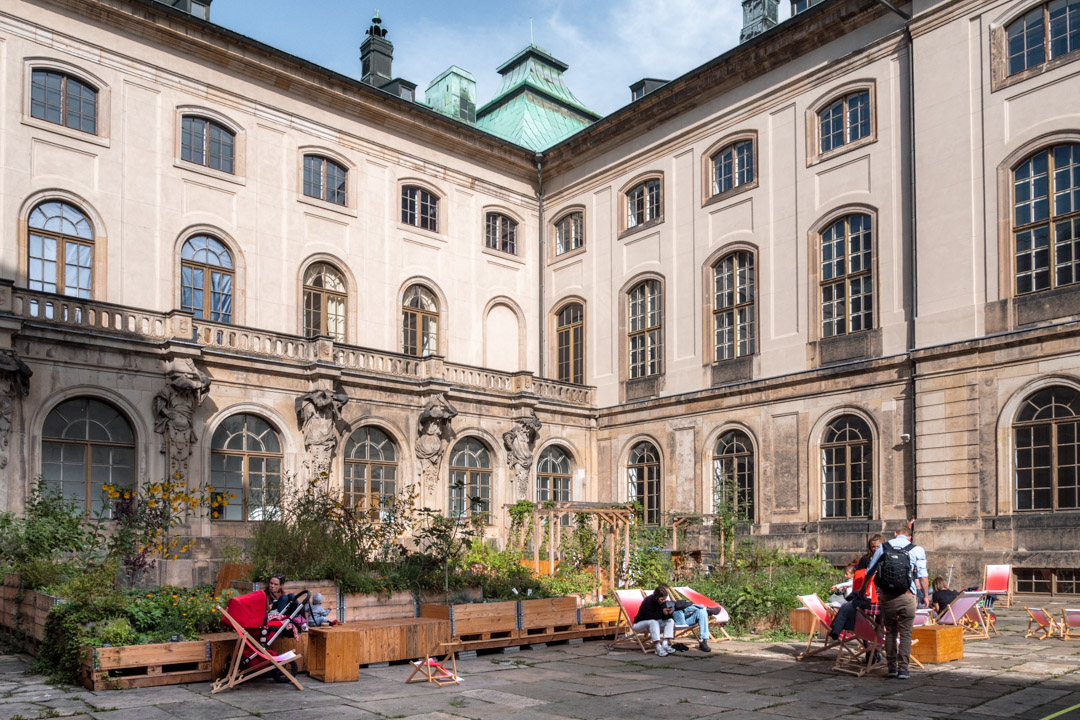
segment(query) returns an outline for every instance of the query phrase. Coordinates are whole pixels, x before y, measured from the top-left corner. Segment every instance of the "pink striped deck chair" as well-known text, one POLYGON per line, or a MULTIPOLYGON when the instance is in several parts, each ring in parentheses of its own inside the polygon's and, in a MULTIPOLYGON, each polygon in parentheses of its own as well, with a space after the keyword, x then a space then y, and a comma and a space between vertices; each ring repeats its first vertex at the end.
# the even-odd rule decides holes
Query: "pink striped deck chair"
POLYGON ((920 626, 934 623, 931 610, 927 609, 917 609, 914 621, 914 627, 918 627, 920 626))
POLYGON ((989 639, 989 626, 978 604, 984 593, 979 591, 961 593, 940 613, 936 620, 938 624, 959 626, 963 628, 965 639, 989 639))
MULTIPOLYGON (((883 625, 875 625, 863 611, 857 611, 854 632, 844 632, 841 636, 841 644, 834 670, 851 674, 861 677, 877 669, 887 667, 886 650, 887 636, 883 625)), ((923 669, 923 664, 913 655, 909 655, 909 662, 923 669)), ((917 644, 918 640, 912 639, 912 648, 917 644)))
POLYGON ((1025 606, 1025 610, 1029 616, 1029 620, 1025 638, 1037 637, 1040 641, 1054 636, 1062 631, 1061 625, 1043 608, 1029 608, 1025 606), (1038 631, 1033 629, 1038 627, 1038 631))
POLYGON ((1012 599, 1011 565, 988 565, 985 567, 984 586, 984 591, 989 595, 1004 596, 1004 602, 1006 607, 1011 607, 1012 599))
POLYGON ((829 632, 832 621, 835 615, 835 611, 824 604, 817 594, 812 594, 798 597, 803 606, 809 610, 814 618, 814 625, 809 637, 806 649, 795 658, 799 660, 803 660, 841 645, 841 640, 833 640, 829 638, 829 632), (814 647, 814 642, 820 636, 823 643, 818 647, 814 647))
POLYGON ((1080 608, 1075 608, 1071 609, 1067 608, 1062 610, 1061 637, 1064 641, 1075 640, 1080 640, 1080 608), (1072 631, 1076 631, 1078 634, 1074 635, 1072 631))
POLYGON ((709 628, 717 627, 724 636, 720 641, 732 639, 724 627, 730 621, 730 617, 725 608, 709 598, 701 594, 686 586, 672 587, 673 592, 677 594, 686 600, 702 606, 707 609, 714 608, 719 608, 719 614, 709 616, 709 628))

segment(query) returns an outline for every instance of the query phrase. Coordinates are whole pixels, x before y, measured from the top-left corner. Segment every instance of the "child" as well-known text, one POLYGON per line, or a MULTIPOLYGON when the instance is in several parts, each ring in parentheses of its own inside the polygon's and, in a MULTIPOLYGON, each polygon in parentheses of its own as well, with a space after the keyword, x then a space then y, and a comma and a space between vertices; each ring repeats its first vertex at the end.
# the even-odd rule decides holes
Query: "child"
POLYGON ((312 597, 312 601, 310 606, 311 620, 311 626, 315 627, 319 627, 323 625, 335 625, 336 621, 329 620, 329 610, 323 607, 323 595, 320 593, 315 593, 312 597))

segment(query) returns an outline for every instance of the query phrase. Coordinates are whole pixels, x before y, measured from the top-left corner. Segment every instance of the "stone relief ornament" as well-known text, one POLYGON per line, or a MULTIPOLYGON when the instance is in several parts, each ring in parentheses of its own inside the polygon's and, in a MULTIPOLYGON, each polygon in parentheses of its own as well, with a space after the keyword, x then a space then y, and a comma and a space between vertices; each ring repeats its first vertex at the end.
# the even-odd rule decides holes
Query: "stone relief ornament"
POLYGON ((209 376, 197 369, 193 361, 186 357, 167 362, 165 388, 154 397, 152 407, 155 419, 155 431, 162 435, 165 445, 169 476, 187 476, 190 455, 197 438, 193 428, 193 414, 208 394, 211 383, 209 376))
POLYGON ((420 415, 418 425, 418 438, 415 450, 421 479, 426 482, 427 490, 434 490, 437 483, 438 469, 444 450, 444 440, 449 430, 451 421, 459 412, 447 401, 444 393, 438 393, 426 404, 420 415))
POLYGON ((9 446, 14 420, 14 412, 17 401, 29 393, 29 380, 32 374, 31 370, 17 355, 13 349, 0 352, 0 469, 5 468, 9 460, 9 446))
POLYGON ((508 452, 508 463, 513 471, 515 479, 516 497, 522 499, 527 498, 529 474, 533 459, 533 450, 542 424, 531 409, 527 416, 518 418, 513 428, 502 435, 504 444, 508 452))
POLYGON ((349 400, 344 392, 333 392, 326 390, 316 390, 301 396, 295 400, 295 409, 307 452, 303 463, 309 480, 329 477, 332 459, 335 453, 339 439, 337 427, 342 421, 341 409, 349 400))

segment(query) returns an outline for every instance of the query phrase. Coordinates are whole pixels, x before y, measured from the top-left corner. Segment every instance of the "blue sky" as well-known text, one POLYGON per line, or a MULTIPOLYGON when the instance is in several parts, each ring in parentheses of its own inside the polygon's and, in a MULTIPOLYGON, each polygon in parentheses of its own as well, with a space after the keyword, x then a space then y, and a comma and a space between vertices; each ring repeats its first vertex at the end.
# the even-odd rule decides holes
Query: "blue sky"
MULTIPOLYGON (((346 75, 360 77, 359 46, 376 7, 394 45, 394 74, 417 83, 419 92, 445 68, 456 64, 472 73, 478 84, 477 95, 480 103, 490 100, 500 83, 496 68, 529 43, 531 16, 534 42, 571 66, 566 76, 570 88, 584 104, 605 115, 629 102, 629 85, 642 77, 673 79, 736 45, 741 24, 741 0, 537 0, 530 2, 403 0, 386 4, 351 0, 214 0, 211 12, 213 22, 346 75)), ((781 18, 787 17, 789 2, 781 0, 781 18)))

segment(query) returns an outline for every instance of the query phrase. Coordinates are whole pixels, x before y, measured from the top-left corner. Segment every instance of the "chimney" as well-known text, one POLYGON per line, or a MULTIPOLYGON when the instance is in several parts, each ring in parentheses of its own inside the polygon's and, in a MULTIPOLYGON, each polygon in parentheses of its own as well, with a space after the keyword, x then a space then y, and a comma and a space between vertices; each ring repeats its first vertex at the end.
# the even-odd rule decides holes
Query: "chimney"
POLYGON ((380 88, 389 83, 393 78, 391 70, 393 47, 392 43, 386 39, 387 31, 381 24, 381 19, 377 10, 371 25, 366 32, 367 37, 361 45, 362 81, 375 87, 380 88))
POLYGON ((778 16, 779 0, 742 0, 744 24, 740 36, 740 42, 744 42, 778 25, 778 16))

